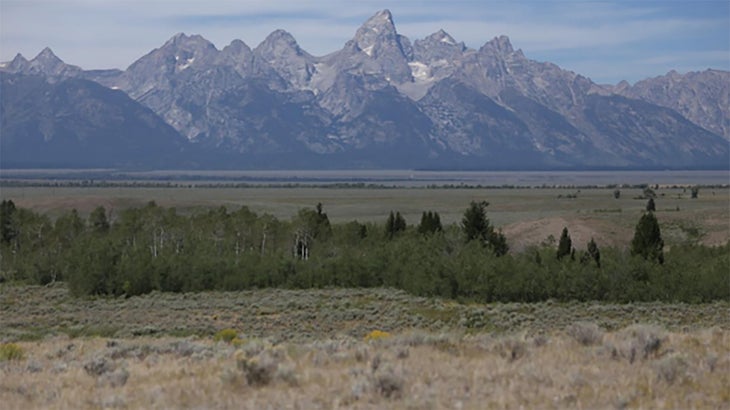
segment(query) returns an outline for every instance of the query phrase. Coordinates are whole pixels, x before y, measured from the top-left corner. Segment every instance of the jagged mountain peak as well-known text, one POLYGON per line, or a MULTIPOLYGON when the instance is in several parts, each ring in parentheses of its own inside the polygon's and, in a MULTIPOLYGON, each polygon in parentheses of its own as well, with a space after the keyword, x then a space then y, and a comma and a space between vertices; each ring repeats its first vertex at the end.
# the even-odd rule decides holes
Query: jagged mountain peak
POLYGON ((15 62, 28 62, 28 61, 21 53, 17 53, 15 57, 11 60, 11 64, 15 62))
POLYGON ((666 74, 667 77, 674 78, 680 78, 681 76, 682 75, 675 70, 673 69, 666 74))
POLYGON ((384 9, 377 12, 370 18, 366 21, 365 25, 371 25, 369 26, 378 25, 388 25, 393 26, 393 18, 392 14, 389 9, 384 9))
POLYGON ((452 45, 456 45, 457 44, 454 38, 450 35, 443 29, 439 29, 438 31, 426 37, 426 40, 430 40, 436 42, 440 42, 452 45))
POLYGON ((58 57, 55 54, 49 47, 45 47, 39 54, 30 61, 46 65, 50 65, 50 64, 54 65, 63 64, 64 62, 58 57))
POLYGON ((170 47, 198 47, 211 48, 215 49, 215 46, 209 41, 200 35, 199 34, 187 35, 182 32, 176 34, 167 41, 163 46, 163 48, 170 47))
POLYGON ((432 61, 443 60, 452 61, 465 51, 466 47, 463 42, 458 42, 444 30, 440 30, 428 36, 421 40, 416 40, 414 46, 414 60, 427 62, 432 61))
POLYGON ((297 45, 297 41, 295 39, 292 34, 282 29, 277 29, 270 33, 262 43, 278 42, 282 42, 291 45, 297 45))
POLYGON ((75 77, 82 73, 82 69, 76 66, 66 64, 48 47, 46 47, 30 61, 25 60, 22 56, 13 60, 16 65, 10 64, 16 69, 13 71, 34 74, 41 74, 47 76, 50 81, 56 81, 60 79, 75 77))
POLYGON ((160 73, 180 72, 189 68, 205 65, 207 61, 214 59, 218 53, 217 48, 209 41, 199 35, 187 35, 184 33, 178 33, 171 38, 160 47, 154 50, 137 60, 129 67, 127 71, 137 73, 141 72, 160 73), (160 70, 161 67, 165 67, 165 70, 160 70))
POLYGON ((301 49, 294 37, 288 32, 282 29, 278 29, 269 34, 264 41, 259 44, 253 51, 256 61, 263 62, 264 66, 259 67, 262 73, 267 72, 264 76, 270 77, 270 74, 274 73, 295 89, 307 88, 310 81, 315 70, 314 64, 315 60, 311 55, 301 49), (273 73, 268 71, 273 69, 273 73))
POLYGON ((215 65, 231 67, 241 75, 246 76, 250 75, 253 63, 253 51, 246 43, 239 39, 235 39, 228 45, 223 48, 215 57, 213 61, 215 65))
POLYGON ((505 35, 500 36, 496 37, 486 43, 481 47, 480 51, 488 51, 497 52, 501 54, 511 54, 515 52, 510 41, 509 37, 505 35))
POLYGON ((19 53, 9 62, 3 63, 0 67, 5 72, 26 74, 41 75, 46 77, 49 82, 55 82, 61 79, 75 77, 79 76, 83 71, 80 67, 66 64, 47 46, 31 60, 27 60, 23 55, 19 53))
POLYGON ((351 71, 369 75, 375 75, 395 84, 400 84, 412 81, 411 70, 407 64, 413 57, 413 48, 407 38, 397 33, 390 11, 382 10, 371 17, 358 29, 353 39, 347 42, 342 50, 324 57, 321 61, 337 71, 351 71))
POLYGON ((3 68, 9 71, 14 72, 18 72, 23 70, 27 68, 30 62, 19 52, 9 63, 4 64, 3 68))
POLYGON ((234 54, 247 53, 252 51, 250 47, 246 43, 239 39, 234 39, 228 46, 224 47, 222 51, 225 52, 234 54))
POLYGON ((286 31, 281 29, 277 29, 268 35, 265 40, 258 45, 254 51, 257 54, 266 56, 270 59, 274 58, 277 54, 293 52, 297 55, 309 55, 302 50, 293 35, 286 31))
POLYGON ((393 42, 397 41, 397 31, 394 23, 390 11, 386 9, 377 13, 370 18, 357 30, 354 41, 359 48, 368 54, 369 47, 373 47, 382 42, 393 42))
POLYGON ((371 31, 378 33, 395 33, 396 30, 392 15, 390 11, 385 9, 376 13, 362 24, 357 33, 371 31))

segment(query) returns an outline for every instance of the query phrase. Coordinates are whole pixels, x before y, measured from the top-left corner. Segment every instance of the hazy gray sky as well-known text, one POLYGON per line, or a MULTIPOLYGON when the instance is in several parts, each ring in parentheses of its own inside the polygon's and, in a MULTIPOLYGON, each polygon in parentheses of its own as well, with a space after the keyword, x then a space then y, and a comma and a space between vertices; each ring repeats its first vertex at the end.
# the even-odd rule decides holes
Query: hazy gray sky
POLYGON ((391 9, 398 32, 414 41, 443 28, 456 39, 475 49, 499 34, 509 36, 514 47, 522 49, 528 58, 551 62, 589 77, 600 83, 615 83, 623 79, 633 82, 648 77, 664 74, 672 69, 682 72, 711 68, 730 70, 730 0, 692 1, 506 1, 325 1, 238 0, 0 0, 0 61, 10 60, 19 52, 30 59, 48 45, 64 61, 86 69, 109 68, 124 68, 177 33, 200 34, 221 49, 234 39, 240 39, 253 48, 275 29, 282 28, 292 33, 304 49, 317 56, 339 50, 363 22, 379 9, 391 9))

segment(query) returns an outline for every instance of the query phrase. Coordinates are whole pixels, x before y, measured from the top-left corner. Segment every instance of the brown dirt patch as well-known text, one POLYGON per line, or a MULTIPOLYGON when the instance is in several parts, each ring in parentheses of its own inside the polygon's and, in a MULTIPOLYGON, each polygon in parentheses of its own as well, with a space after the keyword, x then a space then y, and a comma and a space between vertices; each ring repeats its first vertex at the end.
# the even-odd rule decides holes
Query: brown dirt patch
POLYGON ((542 243, 547 241, 550 234, 558 241, 564 226, 568 229, 573 245, 577 249, 581 249, 593 238, 599 245, 610 246, 625 246, 631 238, 630 230, 603 220, 586 218, 567 219, 562 217, 552 217, 514 223, 504 227, 503 231, 507 238, 511 249, 518 252, 530 246, 538 246, 542 243))

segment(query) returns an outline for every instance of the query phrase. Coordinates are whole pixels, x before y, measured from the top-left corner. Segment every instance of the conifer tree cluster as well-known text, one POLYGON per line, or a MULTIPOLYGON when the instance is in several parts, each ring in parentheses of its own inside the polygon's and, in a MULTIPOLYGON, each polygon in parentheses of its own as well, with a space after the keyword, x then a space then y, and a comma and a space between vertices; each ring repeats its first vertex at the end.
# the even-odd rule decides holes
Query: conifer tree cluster
POLYGON ((395 213, 391 211, 387 220, 386 225, 386 237, 391 240, 397 233, 406 231, 407 224, 404 218, 398 211, 395 213))
POLYGON ((440 216, 437 212, 427 211, 429 212, 423 212, 420 223, 418 228, 418 232, 422 234, 431 234, 444 231, 441 223, 440 216))
POLYGON ((490 203, 483 201, 472 201, 464 214, 461 225, 467 242, 474 241, 478 241, 484 246, 493 251, 495 255, 500 256, 507 254, 509 248, 507 244, 506 238, 501 231, 495 231, 486 214, 486 209, 490 203))

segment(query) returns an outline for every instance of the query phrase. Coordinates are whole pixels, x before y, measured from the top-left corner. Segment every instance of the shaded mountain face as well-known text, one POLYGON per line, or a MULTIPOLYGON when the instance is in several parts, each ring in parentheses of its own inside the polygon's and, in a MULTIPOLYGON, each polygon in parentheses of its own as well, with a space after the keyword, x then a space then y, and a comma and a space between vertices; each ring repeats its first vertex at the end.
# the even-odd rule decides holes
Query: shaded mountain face
POLYGON ((0 161, 4 167, 22 166, 101 167, 164 167, 182 165, 180 161, 186 142, 175 130, 163 121, 153 112, 130 98, 124 92, 111 90, 91 81, 79 79, 68 79, 50 84, 42 77, 0 73, 0 82, 2 90, 0 97, 0 112, 2 119, 0 126, 0 161))
MULTIPOLYGON (((290 33, 278 29, 253 49, 238 39, 219 50, 202 36, 178 34, 125 69, 85 71, 62 62, 48 48, 30 61, 20 55, 0 67, 1 72, 43 77, 47 88, 70 80, 90 80, 127 95, 150 110, 183 137, 180 147, 199 167, 351 168, 355 167, 520 169, 571 168, 648 168, 727 167, 730 120, 730 73, 716 70, 682 75, 674 73, 632 85, 600 86, 589 79, 548 62, 531 61, 504 36, 495 37, 477 49, 470 49, 441 29, 415 43, 398 33, 392 13, 384 9, 367 20, 341 49, 320 58, 304 51, 290 33)), ((62 128, 69 116, 47 117, 53 108, 42 93, 30 91, 41 86, 25 80, 14 86, 26 94, 24 115, 14 107, 3 105, 3 124, 27 124, 31 113, 62 128)), ((99 110, 88 119, 97 119, 100 127, 106 114, 113 125, 117 119, 105 108, 71 100, 67 102, 99 110)), ((20 128, 2 128, 11 133, 7 140, 22 140, 20 128)), ((70 127, 67 135, 82 139, 82 127, 70 127)), ((150 153, 163 148, 149 145, 150 153)))

